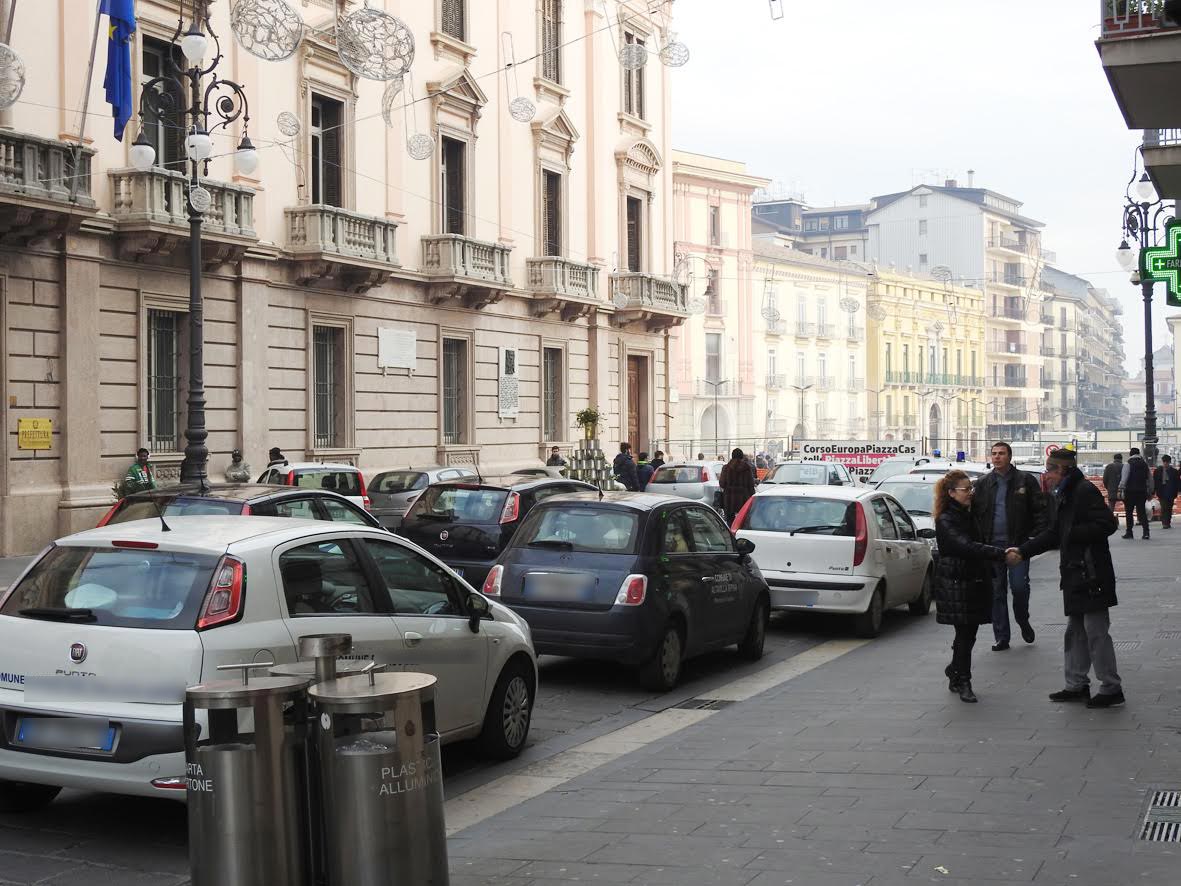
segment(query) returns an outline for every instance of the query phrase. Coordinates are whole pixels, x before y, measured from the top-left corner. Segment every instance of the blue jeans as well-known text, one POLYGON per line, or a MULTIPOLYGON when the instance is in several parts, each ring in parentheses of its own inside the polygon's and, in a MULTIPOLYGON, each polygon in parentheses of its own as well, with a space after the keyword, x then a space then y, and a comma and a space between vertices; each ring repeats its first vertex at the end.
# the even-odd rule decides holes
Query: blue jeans
POLYGON ((1030 586, 1028 561, 1022 561, 1019 565, 1008 567, 1002 564, 994 567, 994 575, 992 621, 996 643, 1008 643, 1011 637, 1008 610, 1008 591, 1011 586, 1014 618, 1019 625, 1027 623, 1029 619, 1030 586))

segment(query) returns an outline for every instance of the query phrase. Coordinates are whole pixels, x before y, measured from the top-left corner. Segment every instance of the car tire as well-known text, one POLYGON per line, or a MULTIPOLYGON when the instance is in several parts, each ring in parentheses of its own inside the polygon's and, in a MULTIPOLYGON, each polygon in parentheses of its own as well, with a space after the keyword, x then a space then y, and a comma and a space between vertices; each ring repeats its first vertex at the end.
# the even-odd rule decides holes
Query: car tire
POLYGON ((491 695, 478 742, 482 754, 490 759, 505 760, 515 758, 525 747, 531 722, 531 712, 534 699, 534 681, 530 669, 520 662, 510 662, 501 673, 491 695))
POLYGON ((884 586, 879 584, 872 596, 866 612, 854 617, 855 632, 858 637, 869 639, 877 637, 880 632, 883 618, 884 604, 884 586))
POLYGON ((932 602, 932 589, 931 572, 929 569, 924 577, 920 594, 916 599, 908 603, 908 609, 911 615, 918 616, 925 616, 929 613, 932 602))
POLYGON ((640 667, 639 674, 641 684, 648 689, 658 691, 668 691, 675 687, 679 680, 683 658, 683 640, 679 628, 671 623, 666 626, 660 642, 651 658, 640 667))
POLYGON ((25 813, 38 811, 51 803, 61 791, 61 787, 30 783, 0 780, 0 813, 25 813))
POLYGON ((756 602, 745 635, 738 645, 738 652, 741 657, 750 661, 758 661, 763 657, 767 627, 770 613, 769 604, 766 597, 760 596, 756 602))

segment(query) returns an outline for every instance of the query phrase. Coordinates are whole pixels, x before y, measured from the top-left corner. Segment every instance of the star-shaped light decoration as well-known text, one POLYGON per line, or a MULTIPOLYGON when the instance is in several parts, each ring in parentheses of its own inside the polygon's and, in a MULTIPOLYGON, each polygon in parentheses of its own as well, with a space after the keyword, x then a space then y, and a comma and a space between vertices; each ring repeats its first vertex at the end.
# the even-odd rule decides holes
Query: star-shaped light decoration
POLYGON ((1140 270, 1142 278, 1166 283, 1166 304, 1172 307, 1181 307, 1181 222, 1173 221, 1166 226, 1165 237, 1165 245, 1158 247, 1148 247, 1141 250, 1140 270))

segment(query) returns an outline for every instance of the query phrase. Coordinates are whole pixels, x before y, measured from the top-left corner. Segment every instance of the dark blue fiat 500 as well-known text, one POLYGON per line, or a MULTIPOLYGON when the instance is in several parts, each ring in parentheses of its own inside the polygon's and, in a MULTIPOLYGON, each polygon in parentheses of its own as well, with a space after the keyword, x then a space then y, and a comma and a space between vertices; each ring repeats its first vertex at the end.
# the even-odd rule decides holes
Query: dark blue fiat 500
POLYGON ((750 555, 754 545, 747 540, 736 541, 717 513, 706 505, 671 496, 628 493, 555 495, 534 507, 488 574, 482 591, 508 605, 528 621, 537 653, 616 661, 639 668, 641 680, 649 688, 667 690, 677 684, 683 659, 736 643, 743 658, 761 658, 769 612, 769 591, 750 555))

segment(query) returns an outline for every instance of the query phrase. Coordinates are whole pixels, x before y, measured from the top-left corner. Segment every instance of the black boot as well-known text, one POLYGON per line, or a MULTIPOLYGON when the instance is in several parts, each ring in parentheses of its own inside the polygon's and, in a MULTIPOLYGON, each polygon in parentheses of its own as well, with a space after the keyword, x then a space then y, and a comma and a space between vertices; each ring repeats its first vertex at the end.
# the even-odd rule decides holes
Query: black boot
POLYGON ((960 679, 958 675, 955 671, 953 665, 949 664, 945 669, 944 673, 949 678, 948 689, 952 692, 958 692, 960 679))
POLYGON ((957 689, 961 701, 969 703, 976 703, 978 700, 972 689, 970 678, 964 678, 958 684, 957 689))

